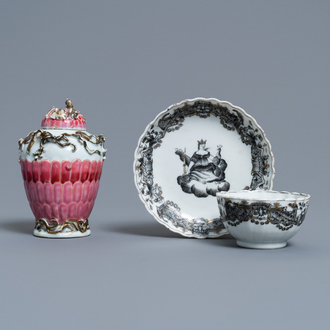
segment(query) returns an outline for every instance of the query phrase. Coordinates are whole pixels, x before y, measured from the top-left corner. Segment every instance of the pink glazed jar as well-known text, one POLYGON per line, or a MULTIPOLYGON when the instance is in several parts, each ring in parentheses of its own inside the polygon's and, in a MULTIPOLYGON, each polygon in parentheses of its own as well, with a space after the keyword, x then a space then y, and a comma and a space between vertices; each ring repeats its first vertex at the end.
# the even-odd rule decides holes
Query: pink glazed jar
POLYGON ((86 121, 79 111, 74 109, 71 100, 67 99, 65 109, 60 109, 53 107, 42 120, 41 129, 32 132, 24 139, 19 139, 19 158, 26 194, 31 208, 36 220, 34 232, 34 236, 49 238, 70 238, 87 236, 91 233, 88 220, 94 205, 98 190, 106 151, 104 147, 105 137, 101 135, 97 136, 86 132, 86 121))

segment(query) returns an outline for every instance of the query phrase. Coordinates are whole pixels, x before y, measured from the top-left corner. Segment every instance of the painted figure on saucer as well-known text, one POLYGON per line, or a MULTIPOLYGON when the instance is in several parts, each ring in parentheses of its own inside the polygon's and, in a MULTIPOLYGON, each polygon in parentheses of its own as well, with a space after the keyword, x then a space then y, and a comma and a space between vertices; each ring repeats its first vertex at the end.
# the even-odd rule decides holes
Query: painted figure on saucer
POLYGON ((206 146, 207 141, 202 139, 201 141, 198 141, 198 150, 190 157, 186 154, 186 150, 176 149, 175 153, 179 155, 180 159, 183 163, 183 174, 176 179, 181 188, 186 193, 193 194, 199 198, 204 198, 210 195, 215 196, 218 191, 228 191, 230 188, 230 183, 225 180, 225 171, 227 167, 227 163, 221 156, 221 145, 217 145, 217 152, 215 156, 212 156, 209 150, 206 146))

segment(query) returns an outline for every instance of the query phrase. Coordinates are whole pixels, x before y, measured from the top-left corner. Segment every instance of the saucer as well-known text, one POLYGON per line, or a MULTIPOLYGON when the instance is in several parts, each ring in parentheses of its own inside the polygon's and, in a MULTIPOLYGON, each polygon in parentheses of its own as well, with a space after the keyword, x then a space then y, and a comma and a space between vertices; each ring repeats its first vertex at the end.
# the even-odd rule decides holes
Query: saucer
POLYGON ((171 230, 188 237, 205 238, 214 238, 228 233, 219 216, 219 212, 216 201, 216 193, 223 191, 249 189, 272 189, 274 176, 274 159, 269 142, 266 137, 264 132, 254 119, 242 109, 227 102, 214 99, 194 98, 173 105, 158 115, 147 127, 138 142, 133 167, 135 182, 140 198, 149 212, 159 222, 171 230))

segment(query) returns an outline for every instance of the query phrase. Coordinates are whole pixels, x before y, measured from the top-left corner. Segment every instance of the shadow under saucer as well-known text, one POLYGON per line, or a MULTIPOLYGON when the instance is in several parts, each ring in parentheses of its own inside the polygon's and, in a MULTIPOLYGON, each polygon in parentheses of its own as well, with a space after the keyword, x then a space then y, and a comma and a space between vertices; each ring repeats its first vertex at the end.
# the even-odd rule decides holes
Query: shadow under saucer
POLYGON ((140 236, 159 237, 170 238, 180 238, 184 237, 180 235, 171 231, 165 227, 157 223, 153 222, 154 223, 138 223, 112 224, 111 226, 107 225, 104 229, 112 232, 123 234, 133 235, 140 236))
MULTIPOLYGON (((108 225, 107 227, 103 228, 112 232, 131 235, 142 236, 156 237, 171 238, 185 238, 185 239, 189 238, 177 233, 173 232, 160 224, 156 222, 150 223, 143 222, 145 223, 138 223, 116 224, 108 225)), ((234 239, 228 234, 218 238, 204 239, 210 241, 218 241, 219 238, 224 240, 233 241, 233 244, 236 244, 234 239)), ((190 239, 196 239, 195 237, 190 239)))

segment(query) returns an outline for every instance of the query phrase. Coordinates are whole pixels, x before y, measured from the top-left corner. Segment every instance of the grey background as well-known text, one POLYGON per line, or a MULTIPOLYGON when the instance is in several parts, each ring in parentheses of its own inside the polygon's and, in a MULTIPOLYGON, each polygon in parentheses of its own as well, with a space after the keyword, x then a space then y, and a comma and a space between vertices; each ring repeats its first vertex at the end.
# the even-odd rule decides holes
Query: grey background
POLYGON ((13 0, 0 3, 0 95, 2 160, 0 242, 0 329, 7 329, 207 329, 329 329, 329 270, 329 225, 327 207, 329 203, 329 90, 330 76, 329 53, 330 1, 22 1, 13 0), (311 205, 302 228, 285 249, 268 251, 237 248, 232 238, 208 240, 187 239, 169 231, 150 216, 139 199, 133 182, 132 163, 137 141, 148 123, 160 112, 173 103, 198 96, 219 98, 240 106, 255 118, 264 130, 273 147, 276 172, 274 189, 304 192, 312 194, 311 205), (40 127, 41 118, 53 106, 62 107, 67 96, 72 99, 75 107, 85 115, 89 132, 106 135, 108 152, 97 202, 90 219, 92 235, 85 239, 62 240, 38 239, 32 236, 34 220, 25 195, 18 163, 17 140, 40 127))

